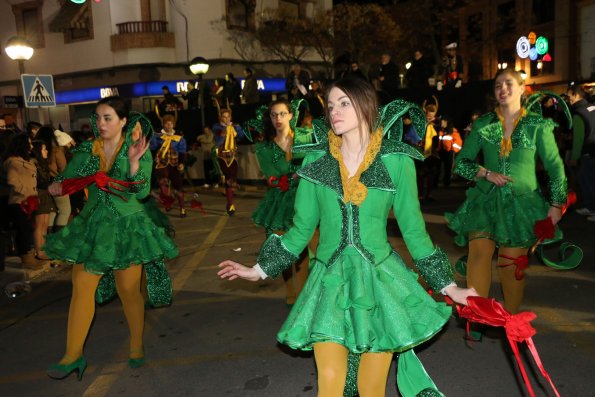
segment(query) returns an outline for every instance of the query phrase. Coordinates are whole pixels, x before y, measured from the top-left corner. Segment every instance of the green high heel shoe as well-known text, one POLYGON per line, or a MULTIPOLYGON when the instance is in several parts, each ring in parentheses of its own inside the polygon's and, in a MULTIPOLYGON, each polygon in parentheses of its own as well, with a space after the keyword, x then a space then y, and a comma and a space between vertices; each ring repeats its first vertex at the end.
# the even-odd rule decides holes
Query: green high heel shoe
POLYGON ((142 367, 145 364, 144 349, 139 350, 131 351, 130 354, 141 353, 143 354, 143 356, 135 358, 129 358, 128 360, 128 364, 130 368, 134 369, 142 367))
POLYGON ((63 379, 69 376, 74 370, 78 371, 78 380, 81 381, 85 370, 87 366, 87 360, 82 356, 70 364, 61 364, 57 363, 52 365, 47 368, 46 373, 50 378, 55 379, 63 379))

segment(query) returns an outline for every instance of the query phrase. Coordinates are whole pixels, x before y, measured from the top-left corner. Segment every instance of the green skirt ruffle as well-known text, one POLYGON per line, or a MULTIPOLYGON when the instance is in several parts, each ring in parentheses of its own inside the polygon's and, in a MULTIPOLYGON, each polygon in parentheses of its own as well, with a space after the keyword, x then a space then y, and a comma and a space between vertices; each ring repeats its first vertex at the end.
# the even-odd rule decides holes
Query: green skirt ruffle
POLYGON ((253 212, 252 217, 255 224, 266 228, 273 231, 278 230, 286 231, 293 225, 294 207, 295 199, 297 188, 292 186, 288 190, 284 192, 277 188, 272 188, 268 190, 265 196, 259 203, 257 209, 253 212))
POLYGON ((320 262, 315 262, 304 288, 277 337, 278 341, 295 349, 311 350, 314 342, 334 342, 343 345, 352 353, 375 352, 402 352, 422 343, 438 333, 451 316, 451 310, 445 303, 437 303, 423 288, 418 281, 418 275, 406 266, 402 260, 396 253, 392 253, 381 263, 375 266, 366 261, 354 248, 347 248, 339 259, 329 267, 320 262))
POLYGON ((126 216, 118 216, 105 206, 99 205, 88 211, 84 211, 59 232, 47 235, 44 250, 50 258, 64 261, 74 264, 84 264, 85 271, 96 274, 104 274, 114 270, 124 269, 133 264, 145 264, 177 256, 178 250, 174 242, 166 233, 165 229, 156 225, 143 210, 126 216))
MULTIPOLYGON (((521 195, 513 195, 510 191, 494 187, 489 193, 484 193, 476 188, 470 188, 467 192, 467 198, 460 208, 454 213, 445 213, 449 228, 456 232, 455 243, 463 247, 468 243, 470 234, 484 236, 493 240, 499 245, 511 247, 530 247, 536 242, 537 238, 534 233, 534 226, 536 221, 547 218, 549 205, 538 190, 521 195)), ((556 226, 554 238, 543 242, 548 243, 560 240, 562 236, 561 230, 556 226)))

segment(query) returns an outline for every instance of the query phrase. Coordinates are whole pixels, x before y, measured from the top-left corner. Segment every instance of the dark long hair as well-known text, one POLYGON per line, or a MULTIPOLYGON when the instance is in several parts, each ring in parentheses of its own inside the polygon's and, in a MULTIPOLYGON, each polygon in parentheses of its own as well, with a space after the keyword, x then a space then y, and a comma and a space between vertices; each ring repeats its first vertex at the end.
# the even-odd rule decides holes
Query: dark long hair
POLYGON ((42 150, 44 145, 48 151, 47 146, 44 141, 36 139, 32 141, 33 148, 32 152, 33 156, 36 160, 37 164, 38 174, 41 174, 45 179, 49 180, 50 176, 50 171, 47 158, 43 158, 42 150))
MULTIPOLYGON (((344 92, 350 100, 354 107, 359 121, 365 123, 372 134, 377 126, 378 114, 378 98, 374 87, 366 80, 359 78, 347 77, 332 83, 327 87, 325 97, 328 103, 328 97, 331 90, 336 87, 344 92)), ((326 116, 330 126, 332 126, 330 115, 326 108, 326 116)))
POLYGON ((100 100, 96 103, 96 107, 104 104, 112 107, 120 119, 129 118, 130 109, 126 101, 119 96, 110 96, 100 100))
POLYGON ((23 134, 18 134, 13 137, 10 142, 2 158, 5 160, 10 157, 20 157, 27 161, 31 159, 30 144, 30 139, 27 135, 23 134))
POLYGON ((40 140, 45 144, 48 151, 51 152, 53 148, 59 146, 57 139, 55 135, 54 130, 51 126, 42 126, 38 131, 35 137, 35 140, 40 140))

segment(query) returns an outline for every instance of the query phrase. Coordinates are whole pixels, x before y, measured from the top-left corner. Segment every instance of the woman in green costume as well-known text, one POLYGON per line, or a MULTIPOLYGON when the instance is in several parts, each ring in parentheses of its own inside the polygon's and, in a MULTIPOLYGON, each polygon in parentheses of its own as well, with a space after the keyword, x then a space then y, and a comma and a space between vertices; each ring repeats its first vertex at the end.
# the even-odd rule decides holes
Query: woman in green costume
MULTIPOLYGON (((277 336, 279 341, 295 349, 313 350, 318 370, 318 396, 342 396, 347 377, 347 359, 349 352, 362 353, 357 376, 357 387, 361 397, 385 395, 386 381, 393 353, 399 353, 398 376, 399 391, 405 397, 442 395, 427 374, 412 349, 436 335, 449 318, 451 311, 445 304, 434 301, 419 283, 417 273, 409 269, 389 244, 386 229, 389 210, 393 209, 408 248, 418 269, 434 290, 447 294, 456 302, 465 304, 467 296, 477 294, 471 289, 463 289, 456 286, 446 254, 432 243, 426 231, 417 196, 415 169, 412 157, 419 158, 419 152, 396 139, 383 139, 383 130, 391 127, 379 121, 376 92, 370 84, 360 79, 344 79, 332 84, 327 96, 328 114, 332 129, 319 130, 315 123, 316 143, 307 146, 307 155, 303 167, 297 172, 301 178, 296 197, 293 225, 283 237, 273 234, 266 241, 253 268, 228 260, 220 264, 219 277, 232 280, 239 277, 253 281, 276 276, 295 262, 319 224, 320 241, 307 283, 277 336)), ((382 112, 382 120, 398 111, 399 106, 389 106, 382 112)))
MULTIPOLYGON (((565 173, 553 133, 554 123, 539 114, 526 110, 521 101, 525 88, 521 75, 513 70, 505 69, 498 72, 495 77, 494 93, 497 101, 496 111, 485 114, 475 121, 463 148, 457 156, 454 172, 469 180, 476 181, 476 185, 468 190, 466 200, 454 214, 446 214, 449 227, 457 233, 455 241, 459 246, 469 245, 466 274, 468 286, 474 287, 481 296, 488 297, 490 289, 493 251, 498 247, 498 272, 504 296, 504 306, 510 313, 517 313, 522 301, 525 282, 522 271, 527 265, 527 250, 538 241, 533 229, 536 221, 549 217, 555 226, 559 221, 567 198, 565 173), (548 201, 541 194, 536 176, 536 155, 540 158, 549 177, 550 196, 548 201), (479 164, 476 159, 481 152, 483 156, 483 163, 479 164)), ((481 333, 476 329, 471 334, 472 339, 481 339, 481 333)), ((556 227, 554 241, 562 237, 561 231, 556 227)))
MULTIPOLYGON (((293 153, 293 146, 310 143, 312 138, 312 132, 309 128, 297 127, 299 107, 303 100, 295 100, 291 102, 281 99, 272 102, 268 107, 262 107, 259 111, 258 117, 248 124, 263 134, 264 139, 256 143, 255 149, 258 162, 270 188, 259 204, 252 217, 256 225, 264 227, 268 238, 272 233, 281 234, 287 231, 293 224, 295 197, 299 180, 297 173, 303 162, 304 153, 293 153)), ((283 272, 286 289, 286 302, 289 306, 294 304, 306 281, 309 267, 308 252, 306 251, 300 254, 300 260, 290 268, 283 272)), ((315 246, 309 248, 314 250, 315 246)))
POLYGON ((131 136, 137 121, 130 122, 128 105, 120 97, 108 97, 99 101, 91 121, 96 138, 77 147, 73 158, 64 171, 49 188, 51 194, 60 195, 66 192, 75 184, 88 184, 89 196, 88 201, 80 215, 58 233, 48 236, 45 248, 46 254, 51 258, 71 263, 73 290, 69 312, 66 351, 61 360, 48 368, 47 373, 53 379, 63 379, 76 370, 80 380, 87 365, 82 349, 95 313, 95 296, 100 300, 108 298, 115 287, 121 300, 130 331, 130 345, 129 366, 134 368, 144 364, 143 336, 144 320, 144 301, 140 289, 143 265, 152 264, 147 270, 148 293, 163 301, 171 297, 171 283, 163 266, 163 259, 177 256, 177 248, 164 229, 156 225, 148 216, 143 204, 139 201, 149 194, 152 157, 147 151, 150 140, 143 136, 133 144, 131 136))

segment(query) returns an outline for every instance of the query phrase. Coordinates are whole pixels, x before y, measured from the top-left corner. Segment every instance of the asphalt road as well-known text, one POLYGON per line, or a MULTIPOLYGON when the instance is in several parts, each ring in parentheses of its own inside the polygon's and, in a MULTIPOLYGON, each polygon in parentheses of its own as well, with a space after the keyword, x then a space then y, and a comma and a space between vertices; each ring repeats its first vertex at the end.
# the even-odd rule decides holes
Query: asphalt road
MULTIPOLYGON (((55 268, 31 275, 32 292, 16 299, 0 296, 0 396, 88 396, 93 397, 127 395, 150 396, 316 396, 316 373, 312 354, 292 351, 275 343, 275 335, 288 312, 283 300, 284 290, 280 280, 269 280, 257 283, 220 281, 216 276, 216 264, 227 258, 253 265, 265 232, 253 225, 249 216, 263 194, 262 190, 248 187, 238 194, 236 216, 225 215, 224 198, 219 191, 197 189, 207 215, 193 209, 187 218, 179 219, 175 209, 169 214, 177 230, 176 239, 182 254, 169 263, 175 294, 172 307, 147 310, 145 337, 147 365, 134 370, 127 367, 128 331, 119 301, 99 307, 85 349, 89 365, 80 383, 74 375, 61 381, 51 380, 45 374, 45 368, 63 355, 70 290, 69 268, 55 268)), ((533 339, 545 368, 562 396, 595 397, 595 224, 570 212, 561 223, 567 239, 585 249, 585 259, 580 267, 571 271, 556 271, 531 260, 524 309, 535 312, 538 317, 532 323, 538 333, 533 339)), ((482 342, 469 345, 463 339, 464 325, 454 315, 441 334, 416 350, 427 370, 445 395, 493 397, 527 395, 507 341, 501 329, 490 329, 482 342)), ((443 212, 454 210, 463 198, 463 187, 435 191, 435 201, 423 207, 429 233, 435 242, 446 250, 453 262, 465 251, 454 245, 442 217, 443 212)), ((526 348, 521 347, 521 353, 528 371, 536 396, 555 396, 534 364, 526 348)), ((21 279, 24 275, 11 257, 6 270, 0 274, 0 286, 21 279)), ((396 222, 390 219, 391 242, 409 264, 410 257, 396 230, 396 222)), ((396 396, 394 366, 390 373, 387 396, 396 396)), ((498 285, 494 284, 494 297, 499 298, 498 285)))

